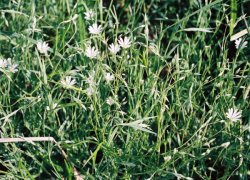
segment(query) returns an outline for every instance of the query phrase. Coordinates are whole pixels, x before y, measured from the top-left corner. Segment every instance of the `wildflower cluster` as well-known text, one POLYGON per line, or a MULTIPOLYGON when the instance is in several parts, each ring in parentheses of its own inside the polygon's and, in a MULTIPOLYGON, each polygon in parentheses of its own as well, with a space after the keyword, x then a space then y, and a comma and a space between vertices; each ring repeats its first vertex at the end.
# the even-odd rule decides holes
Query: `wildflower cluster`
MULTIPOLYGON (((125 49, 127 49, 131 46, 131 42, 129 38, 125 36, 124 38, 120 37, 117 44, 117 42, 116 42, 109 44, 109 46, 108 48, 111 54, 115 55, 120 51, 121 47, 125 49)), ((85 55, 91 59, 95 59, 100 54, 99 49, 93 46, 87 45, 85 52, 85 55)), ((101 25, 99 25, 96 23, 95 23, 88 27, 88 29, 90 34, 93 35, 101 35, 103 29, 101 25)), ((88 10, 90 11, 85 12, 85 19, 88 20, 92 20, 96 14, 93 10, 88 10)))
POLYGON ((18 71, 17 66, 18 68, 18 64, 12 62, 12 60, 10 58, 6 59, 4 59, 0 58, 0 69, 10 71, 8 72, 14 73, 18 71))
MULTIPOLYGON (((205 15, 198 18, 186 19, 178 10, 179 3, 160 3, 156 0, 146 5, 144 1, 117 2, 113 1, 67 1, 60 3, 56 1, 37 2, 33 3, 23 0, 13 0, 8 3, 0 3, 1 11, 0 22, 0 123, 1 131, 0 144, 3 137, 19 137, 24 142, 26 137, 51 137, 56 144, 56 149, 41 142, 37 146, 32 142, 27 145, 10 145, 0 147, 1 178, 6 179, 13 177, 36 179, 46 178, 71 179, 101 179, 107 177, 111 179, 123 178, 138 179, 225 179, 233 177, 247 180, 249 157, 245 154, 249 152, 250 129, 248 112, 250 88, 248 80, 249 65, 247 57, 249 37, 243 35, 247 32, 239 26, 244 17, 239 18, 235 24, 235 30, 241 32, 230 36, 235 51, 229 55, 227 44, 229 35, 217 28, 217 23, 226 22, 226 11, 227 3, 207 2, 205 15), (63 165, 60 161, 53 161, 62 155, 71 162, 63 165), (206 16, 212 13, 211 9, 221 9, 215 16, 206 16), (176 13, 180 13, 180 17, 176 17, 176 13)), ((195 17, 190 10, 197 9, 197 3, 189 3, 185 15, 195 17)))

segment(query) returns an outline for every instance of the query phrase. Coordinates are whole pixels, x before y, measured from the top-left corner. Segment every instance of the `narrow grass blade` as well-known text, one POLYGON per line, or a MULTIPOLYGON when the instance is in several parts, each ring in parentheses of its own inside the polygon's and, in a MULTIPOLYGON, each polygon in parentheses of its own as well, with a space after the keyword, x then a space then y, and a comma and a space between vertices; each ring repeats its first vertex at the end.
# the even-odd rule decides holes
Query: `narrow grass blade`
POLYGON ((249 34, 250 28, 250 27, 247 29, 245 29, 231 36, 230 41, 234 41, 239 38, 240 38, 245 35, 249 34))
POLYGON ((21 137, 19 138, 0 138, 0 143, 11 143, 26 142, 31 142, 44 141, 48 141, 53 142, 56 140, 52 137, 21 137))
POLYGON ((214 31, 211 31, 211 28, 185 28, 187 29, 183 29, 183 31, 189 31, 200 32, 211 33, 214 31))

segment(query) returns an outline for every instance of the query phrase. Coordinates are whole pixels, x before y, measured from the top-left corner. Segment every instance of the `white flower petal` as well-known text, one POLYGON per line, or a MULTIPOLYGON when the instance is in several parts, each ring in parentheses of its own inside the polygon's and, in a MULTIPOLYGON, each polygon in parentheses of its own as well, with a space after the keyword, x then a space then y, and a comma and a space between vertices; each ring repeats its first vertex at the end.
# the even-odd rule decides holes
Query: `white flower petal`
POLYGON ((240 111, 237 109, 230 108, 230 110, 229 108, 227 114, 226 112, 226 117, 233 122, 235 122, 239 120, 240 120, 242 115, 241 116, 242 111, 240 111))
POLYGON ((97 23, 94 23, 93 25, 88 28, 90 34, 97 35, 101 33, 102 29, 101 25, 98 26, 97 23))
POLYGON ((111 43, 113 44, 110 44, 108 49, 109 49, 111 53, 115 55, 116 54, 120 51, 120 46, 117 44, 111 43))
POLYGON ((43 54, 48 55, 48 52, 49 48, 48 43, 40 41, 37 43, 37 48, 40 53, 43 54))
POLYGON ((89 46, 86 48, 85 55, 91 59, 93 59, 97 57, 99 53, 98 49, 94 48, 96 47, 91 47, 89 46))
POLYGON ((61 80, 62 85, 66 88, 69 88, 75 85, 76 84, 76 80, 74 79, 70 76, 66 76, 65 79, 61 80))
POLYGON ((120 39, 118 41, 119 45, 123 48, 126 49, 130 47, 131 46, 131 42, 128 37, 125 36, 123 40, 120 36, 120 39))

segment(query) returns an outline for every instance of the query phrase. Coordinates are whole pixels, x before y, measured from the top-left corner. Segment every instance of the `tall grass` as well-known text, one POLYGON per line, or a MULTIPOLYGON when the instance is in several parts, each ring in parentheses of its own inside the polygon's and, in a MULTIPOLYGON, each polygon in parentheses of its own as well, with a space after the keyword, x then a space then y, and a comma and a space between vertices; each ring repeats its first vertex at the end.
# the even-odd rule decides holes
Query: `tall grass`
POLYGON ((237 49, 234 41, 230 41, 230 36, 247 28, 249 21, 249 14, 242 14, 247 1, 231 1, 221 1, 148 1, 144 0, 126 1, 109 1, 103 0, 87 1, 60 0, 56 1, 0 1, 0 60, 0 120, 1 138, 36 137, 53 137, 57 143, 28 141, 16 143, 0 143, 0 176, 4 179, 47 179, 51 178, 66 179, 82 178, 87 179, 232 179, 248 179, 250 174, 249 140, 250 136, 249 95, 249 49, 246 44, 249 39, 248 34, 242 37, 237 49), (111 43, 118 44, 120 39, 128 36, 131 43, 129 48, 120 47, 118 54, 112 54, 109 49, 111 43), (102 32, 96 35, 90 34, 89 29, 94 23, 102 26, 102 32), (49 48, 46 56, 37 46, 38 42, 46 42, 49 48), (91 59, 86 52, 90 46, 100 53, 91 59), (227 114, 231 108, 240 113, 239 118, 232 118, 227 114), (95 13, 91 20, 87 20, 84 13, 91 11, 95 13), (15 72, 11 68, 14 64, 18 65, 15 72), (237 7, 233 15, 230 7, 237 7), (67 82, 66 78, 71 78, 71 82, 67 82))

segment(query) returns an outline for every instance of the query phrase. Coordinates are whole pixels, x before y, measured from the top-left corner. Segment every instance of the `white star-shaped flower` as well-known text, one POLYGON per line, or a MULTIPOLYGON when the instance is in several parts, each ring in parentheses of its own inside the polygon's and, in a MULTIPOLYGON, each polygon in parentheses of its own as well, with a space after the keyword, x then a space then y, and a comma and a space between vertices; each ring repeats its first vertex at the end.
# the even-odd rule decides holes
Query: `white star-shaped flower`
POLYGON ((131 46, 131 42, 129 38, 125 36, 123 40, 120 36, 120 39, 118 41, 119 45, 125 49, 129 48, 131 46))
POLYGON ((40 41, 36 44, 37 46, 38 51, 42 54, 48 55, 49 46, 48 43, 40 41))
POLYGON ((0 68, 6 68, 8 64, 7 60, 5 59, 0 59, 0 68))
POLYGON ((17 69, 18 65, 16 64, 11 64, 8 66, 8 70, 13 73, 17 72, 19 70, 17 69))
POLYGON ((227 114, 226 112, 226 117, 233 122, 239 121, 240 120, 242 115, 241 116, 242 111, 240 111, 237 109, 230 108, 230 110, 229 108, 227 114))
POLYGON ((97 35, 101 33, 102 29, 101 25, 98 26, 97 23, 94 23, 93 25, 88 28, 90 34, 97 35))
POLYGON ((244 41, 242 42, 242 38, 240 38, 235 40, 235 47, 236 47, 236 49, 239 49, 240 48, 240 49, 244 49, 245 47, 247 47, 248 42, 247 41, 244 41), (240 46, 240 45, 242 45, 240 46), (242 44, 241 44, 242 43, 242 44))
POLYGON ((65 79, 63 79, 62 78, 61 83, 65 88, 69 88, 75 85, 76 83, 75 79, 74 79, 70 76, 66 76, 65 79))
POLYGON ((86 81, 89 85, 90 86, 95 86, 96 84, 94 78, 94 76, 93 75, 89 75, 89 76, 86 80, 86 81))
POLYGON ((91 86, 87 88, 86 92, 88 96, 90 96, 94 94, 95 92, 94 87, 91 87, 91 86))
POLYGON ((106 103, 110 106, 114 104, 115 102, 113 98, 112 97, 108 97, 106 100, 106 103))
POLYGON ((89 10, 84 13, 85 15, 85 19, 88 20, 92 20, 94 17, 95 16, 95 12, 93 10, 89 10))
POLYGON ((52 103, 51 108, 50 106, 46 106, 46 110, 49 110, 47 111, 52 110, 53 110, 57 108, 58 104, 59 103, 52 103))
POLYGON ((105 76, 105 78, 108 83, 114 80, 114 75, 110 73, 106 73, 105 76))
POLYGON ((113 43, 109 45, 109 48, 108 48, 111 53, 115 55, 116 54, 120 51, 120 46, 117 44, 115 44, 113 43))
POLYGON ((85 55, 91 59, 93 59, 97 57, 99 53, 98 49, 97 49, 94 47, 89 46, 86 48, 85 55))

